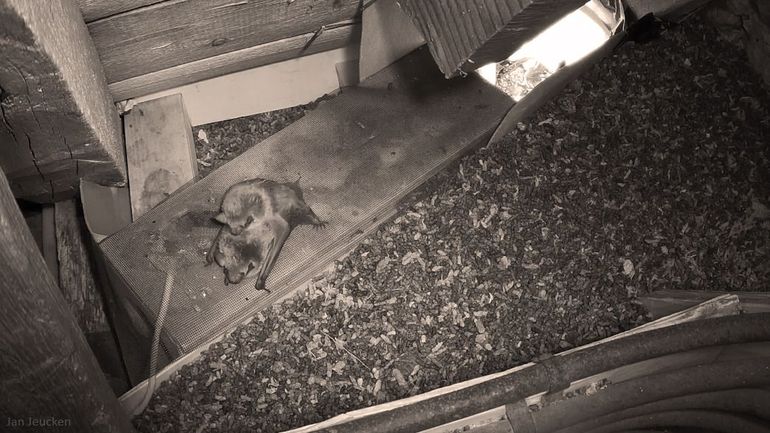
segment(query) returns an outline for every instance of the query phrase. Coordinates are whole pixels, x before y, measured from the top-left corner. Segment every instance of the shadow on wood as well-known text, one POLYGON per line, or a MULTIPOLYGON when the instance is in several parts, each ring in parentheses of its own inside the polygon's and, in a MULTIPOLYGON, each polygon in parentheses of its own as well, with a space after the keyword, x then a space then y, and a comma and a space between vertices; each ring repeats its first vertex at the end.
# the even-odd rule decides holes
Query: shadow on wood
POLYGON ((58 288, 52 279, 16 204, 4 174, 0 172, 0 252, 0 343, 3 351, 0 361, 0 410, 4 416, 3 427, 12 420, 18 421, 16 427, 30 427, 30 419, 48 423, 58 431, 127 433, 133 430, 100 370, 97 362, 58 288))

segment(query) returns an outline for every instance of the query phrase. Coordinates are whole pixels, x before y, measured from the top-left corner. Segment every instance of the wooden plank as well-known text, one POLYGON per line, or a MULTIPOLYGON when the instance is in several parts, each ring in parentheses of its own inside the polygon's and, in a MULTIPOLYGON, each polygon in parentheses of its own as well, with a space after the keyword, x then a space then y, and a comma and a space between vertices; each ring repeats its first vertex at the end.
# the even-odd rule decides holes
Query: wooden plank
POLYGON ((55 238, 58 261, 57 271, 59 279, 59 286, 81 330, 87 334, 109 331, 109 327, 104 310, 104 300, 95 280, 92 262, 87 246, 87 234, 79 202, 76 198, 57 202, 54 206, 55 210, 56 229, 55 238))
POLYGON ((307 33, 259 45, 217 55, 114 82, 108 85, 114 99, 118 101, 145 95, 215 77, 278 62, 346 46, 355 45, 359 40, 360 24, 339 23, 328 30, 321 32, 314 40, 315 32, 307 33))
POLYGON ((0 345, 3 351, 0 362, 0 411, 3 415, 4 430, 103 432, 128 433, 133 431, 129 421, 118 405, 115 397, 100 371, 98 364, 67 307, 62 295, 48 271, 11 193, 6 177, 0 169, 0 245, 0 313, 0 345), (39 426, 31 425, 31 420, 47 423, 39 426))
POLYGON ((42 246, 41 251, 49 271, 57 285, 59 284, 59 267, 57 247, 57 237, 54 205, 42 205, 42 246))
POLYGON ((495 422, 474 427, 468 430, 462 430, 465 431, 469 431, 475 433, 515 433, 510 423, 506 420, 500 420, 495 422))
POLYGON ((359 0, 259 0, 245 1, 223 0, 181 0, 164 2, 90 23, 88 27, 103 63, 107 79, 111 83, 207 58, 260 45, 266 43, 318 31, 323 26, 355 18, 359 13, 359 0))
POLYGON ((485 433, 500 432, 513 433, 511 426, 506 417, 506 410, 505 406, 501 406, 452 422, 423 431, 420 433, 450 433, 471 431, 477 433, 485 433))
POLYGON ((0 135, 13 150, 5 152, 1 161, 18 196, 34 201, 51 201, 63 195, 74 195, 80 177, 106 184, 119 184, 125 181, 125 166, 119 118, 108 93, 98 56, 75 4, 68 0, 54 0, 46 2, 32 2, 21 0, 0 0, 0 22, 4 23, 0 40, 0 103, 4 128, 0 135))
POLYGON ((448 3, 442 0, 403 0, 400 4, 408 12, 427 40, 435 60, 446 77, 452 77, 475 69, 489 63, 504 60, 524 43, 565 15, 584 4, 585 0, 457 0, 448 3))
POLYGON ((181 94, 176 94, 138 104, 124 116, 130 193, 133 221, 163 201, 178 189, 193 181, 197 175, 197 164, 191 126, 181 94))
POLYGON ((126 12, 146 6, 162 2, 167 0, 76 0, 85 21, 88 23, 96 20, 126 12))
POLYGON ((362 31, 360 48, 359 79, 363 81, 425 43, 424 37, 402 10, 396 0, 378 0, 365 8, 362 14, 362 31))
POLYGON ((660 290, 638 298, 654 318, 665 316, 678 312, 691 307, 707 300, 718 297, 731 296, 739 300, 738 308, 747 313, 770 312, 770 293, 760 292, 734 292, 731 294, 727 292, 717 291, 669 290, 660 290))

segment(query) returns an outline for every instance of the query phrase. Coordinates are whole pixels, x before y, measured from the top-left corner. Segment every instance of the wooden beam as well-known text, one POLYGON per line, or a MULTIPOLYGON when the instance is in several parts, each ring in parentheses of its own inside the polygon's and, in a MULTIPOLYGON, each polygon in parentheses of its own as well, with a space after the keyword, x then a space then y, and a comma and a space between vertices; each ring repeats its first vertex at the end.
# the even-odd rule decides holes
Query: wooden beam
POLYGON ((109 330, 104 308, 103 297, 95 281, 91 257, 87 248, 87 235, 79 201, 76 198, 55 203, 56 250, 58 257, 58 266, 59 286, 81 330, 88 335, 109 330))
POLYGON ((52 278, 15 202, 5 175, 0 170, 0 289, 0 344, 3 354, 0 359, 0 411, 3 415, 3 425, 36 431, 49 428, 53 431, 102 432, 129 433, 133 429, 100 371, 98 364, 67 307, 62 295, 52 278), (35 428, 32 422, 45 423, 35 428))
POLYGON ((307 33, 235 51, 225 53, 110 83, 109 88, 116 101, 133 98, 232 73, 265 65, 347 46, 359 43, 360 25, 353 23, 337 23, 316 36, 315 32, 307 33))
POLYGON ((181 95, 177 94, 137 104, 125 117, 126 148, 129 171, 129 183, 132 211, 132 219, 136 220, 149 210, 166 199, 178 189, 192 182, 197 177, 197 163, 191 125, 181 95))
POLYGON ((164 2, 90 23, 88 27, 101 58, 108 81, 112 83, 199 60, 299 35, 319 31, 323 26, 355 18, 359 13, 359 0, 302 0, 286 1, 264 0, 241 1, 225 0, 183 0, 164 2))
POLYGON ((0 0, 0 106, 2 110, 2 130, 0 134, 4 147, 0 161, 18 197, 41 202, 47 202, 76 194, 80 177, 104 184, 122 184, 125 180, 125 167, 119 119, 107 89, 98 56, 76 5, 70 0, 54 0, 42 2, 19 0, 0 0))
POLYGON ((586 0, 455 0, 448 2, 441 0, 403 0, 399 3, 412 18, 425 37, 435 60, 446 77, 452 77, 475 69, 488 63, 500 61, 506 58, 527 41, 562 17, 584 4, 586 0))
POLYGON ((87 23, 111 16, 130 11, 157 3, 161 3, 166 0, 76 0, 84 19, 87 23))

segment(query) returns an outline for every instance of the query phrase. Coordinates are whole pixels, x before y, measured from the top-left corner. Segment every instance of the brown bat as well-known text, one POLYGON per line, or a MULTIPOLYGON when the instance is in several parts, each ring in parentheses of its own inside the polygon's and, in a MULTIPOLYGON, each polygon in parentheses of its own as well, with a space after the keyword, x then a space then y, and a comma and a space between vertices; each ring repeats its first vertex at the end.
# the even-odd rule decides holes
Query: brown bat
POLYGON ((256 289, 265 289, 264 284, 284 244, 294 227, 304 224, 325 228, 326 222, 320 220, 305 202, 297 181, 292 183, 280 183, 263 179, 253 179, 237 183, 228 189, 222 199, 221 211, 214 219, 223 224, 207 256, 207 263, 215 262, 225 269, 225 283, 237 284, 245 277, 256 276, 256 289))

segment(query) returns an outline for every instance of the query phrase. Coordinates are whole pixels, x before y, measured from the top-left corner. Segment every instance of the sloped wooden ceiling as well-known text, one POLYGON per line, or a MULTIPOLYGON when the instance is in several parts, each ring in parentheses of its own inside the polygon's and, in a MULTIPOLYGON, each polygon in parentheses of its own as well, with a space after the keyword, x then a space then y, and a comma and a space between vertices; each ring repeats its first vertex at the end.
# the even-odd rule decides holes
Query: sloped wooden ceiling
POLYGON ((102 62, 110 89, 117 101, 224 74, 347 45, 356 41, 359 35, 360 0, 77 0, 102 62))

